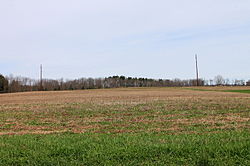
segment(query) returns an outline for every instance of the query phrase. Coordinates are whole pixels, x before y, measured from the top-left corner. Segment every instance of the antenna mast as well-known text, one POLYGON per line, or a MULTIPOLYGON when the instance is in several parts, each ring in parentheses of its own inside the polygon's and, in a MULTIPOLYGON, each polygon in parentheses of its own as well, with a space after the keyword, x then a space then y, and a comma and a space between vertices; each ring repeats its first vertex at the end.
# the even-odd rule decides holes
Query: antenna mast
POLYGON ((42 92, 43 88, 43 84, 42 71, 43 73, 42 68, 42 63, 40 66, 40 89, 42 92))
POLYGON ((199 86, 199 78, 198 65, 198 61, 197 54, 195 54, 196 68, 196 76, 197 86, 199 86))

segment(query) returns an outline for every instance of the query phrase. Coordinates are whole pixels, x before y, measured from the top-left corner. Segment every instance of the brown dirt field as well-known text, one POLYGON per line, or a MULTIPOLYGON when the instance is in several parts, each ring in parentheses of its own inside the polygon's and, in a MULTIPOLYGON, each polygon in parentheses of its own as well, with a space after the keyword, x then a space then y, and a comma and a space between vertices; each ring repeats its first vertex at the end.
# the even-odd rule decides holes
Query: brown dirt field
MULTIPOLYGON (((13 134, 45 134, 66 132, 81 133, 86 132, 109 133, 138 132, 155 132, 178 133, 214 132, 231 129, 243 130, 250 129, 250 94, 212 91, 196 91, 185 88, 122 88, 118 89, 109 89, 93 90, 71 91, 43 92, 32 92, 5 94, 0 94, 0 135, 13 134)), ((222 87, 214 87, 218 89, 222 87)))
MULTIPOLYGON (((91 102, 95 103, 104 102, 129 102, 133 101, 138 102, 142 101, 163 100, 170 98, 207 98, 212 97, 210 98, 217 97, 219 98, 224 97, 235 97, 233 98, 242 97, 250 97, 250 94, 246 94, 223 92, 201 91, 191 91, 187 89, 181 88, 121 88, 119 89, 112 89, 90 90, 63 91, 36 92, 27 92, 21 93, 1 94, 0 97, 0 104, 29 104, 42 103, 46 104, 53 103, 53 104, 58 103, 78 103, 91 102)), ((215 89, 231 89, 228 87, 215 87, 215 89)), ((238 87, 242 89, 246 89, 246 87, 238 87)), ((212 89, 206 87, 203 89, 212 89)), ((237 87, 233 87, 232 89, 237 89, 237 87)))

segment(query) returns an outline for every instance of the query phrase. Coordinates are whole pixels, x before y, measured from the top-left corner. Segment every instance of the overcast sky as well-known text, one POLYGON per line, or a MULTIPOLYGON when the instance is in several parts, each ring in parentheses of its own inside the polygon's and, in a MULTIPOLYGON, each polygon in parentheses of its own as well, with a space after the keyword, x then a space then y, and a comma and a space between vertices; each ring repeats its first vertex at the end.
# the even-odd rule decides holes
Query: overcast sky
POLYGON ((227 78, 250 79, 250 0, 244 0, 0 0, 0 73, 7 75, 11 74, 39 78, 39 65, 44 64, 44 78, 57 78, 102 77, 114 75, 123 75, 137 77, 164 78, 195 78, 194 54, 198 53, 200 72, 200 77, 208 79, 220 74, 227 78))

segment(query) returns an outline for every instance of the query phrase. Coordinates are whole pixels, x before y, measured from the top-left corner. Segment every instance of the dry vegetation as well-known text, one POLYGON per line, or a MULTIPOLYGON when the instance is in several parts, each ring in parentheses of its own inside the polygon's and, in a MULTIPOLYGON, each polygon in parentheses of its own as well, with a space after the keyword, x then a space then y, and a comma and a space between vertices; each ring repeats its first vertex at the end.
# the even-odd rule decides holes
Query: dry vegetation
MULTIPOLYGON (((49 134, 47 133, 66 132, 83 133, 87 132, 94 133, 129 133, 152 132, 164 132, 169 134, 188 133, 197 133, 218 132, 226 130, 250 130, 250 94, 228 92, 210 91, 200 91, 183 88, 124 88, 122 89, 114 89, 94 90, 72 91, 44 92, 33 92, 6 94, 0 95, 0 135, 36 133, 49 134)), ((224 90, 225 88, 220 87, 215 90, 224 90)), ((242 89, 240 86, 234 89, 242 89)), ((210 90, 212 88, 204 88, 210 90)))

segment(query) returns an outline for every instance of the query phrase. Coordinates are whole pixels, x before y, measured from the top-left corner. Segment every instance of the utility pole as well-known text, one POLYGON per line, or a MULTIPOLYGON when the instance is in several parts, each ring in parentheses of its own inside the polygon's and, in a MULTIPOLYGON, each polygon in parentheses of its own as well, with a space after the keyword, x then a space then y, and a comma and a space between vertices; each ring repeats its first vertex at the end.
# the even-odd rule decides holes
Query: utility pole
POLYGON ((195 54, 196 68, 196 76, 197 86, 199 86, 199 78, 198 65, 198 61, 197 54, 195 54))
POLYGON ((43 84, 42 71, 43 73, 42 68, 42 63, 40 66, 40 89, 42 92, 43 88, 43 84))

